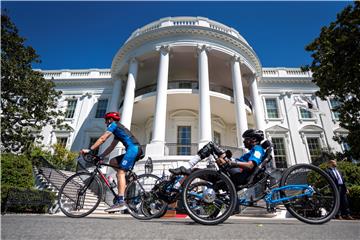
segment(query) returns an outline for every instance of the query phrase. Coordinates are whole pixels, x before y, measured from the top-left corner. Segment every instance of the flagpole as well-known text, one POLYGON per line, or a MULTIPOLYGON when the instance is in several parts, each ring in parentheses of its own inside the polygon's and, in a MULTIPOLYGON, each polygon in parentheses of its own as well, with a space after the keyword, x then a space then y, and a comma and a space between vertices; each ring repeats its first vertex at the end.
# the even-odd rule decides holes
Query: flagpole
MULTIPOLYGON (((288 93, 284 93, 282 96, 285 109, 287 124, 288 124, 289 132, 291 143, 292 148, 293 152, 294 160, 295 160, 295 164, 297 164, 296 154, 295 150, 294 145, 292 134, 292 132, 290 128, 290 124, 289 120, 288 113, 286 105, 285 97, 287 94, 288 93)), ((291 98, 291 93, 290 96, 291 98)))
MULTIPOLYGON (((323 129, 325 139, 327 146, 328 151, 330 151, 330 146, 328 142, 326 131, 324 127, 324 125, 321 112, 319 112, 319 114, 318 114, 320 119, 321 125, 323 129)), ((315 97, 315 101, 318 109, 320 110, 319 106, 316 95, 315 97)))

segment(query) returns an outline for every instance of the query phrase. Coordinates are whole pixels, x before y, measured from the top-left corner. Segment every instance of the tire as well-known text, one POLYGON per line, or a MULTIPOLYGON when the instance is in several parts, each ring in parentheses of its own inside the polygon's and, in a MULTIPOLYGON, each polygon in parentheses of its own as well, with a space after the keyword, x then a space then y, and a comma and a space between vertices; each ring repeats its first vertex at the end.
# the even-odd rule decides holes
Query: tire
MULTIPOLYGON (((307 164, 299 164, 291 167, 285 171, 281 179, 280 187, 291 185, 305 184, 313 188, 314 192, 311 196, 305 196, 284 202, 286 208, 294 217, 303 222, 310 224, 322 224, 331 220, 338 211, 340 202, 338 190, 335 184, 328 174, 316 166, 307 164)), ((281 197, 288 197, 299 194, 304 193, 304 190, 284 190, 280 192, 281 197)))
POLYGON ((58 196, 58 202, 61 210, 66 216, 74 218, 79 218, 84 217, 88 215, 94 211, 98 206, 102 198, 103 194, 103 187, 98 177, 89 173, 84 172, 80 172, 71 176, 65 181, 60 190, 58 196), (83 193, 81 192, 86 191, 83 193))
POLYGON ((236 205, 236 191, 234 186, 230 179, 224 174, 214 170, 202 169, 191 174, 186 180, 182 195, 185 209, 189 216, 196 222, 205 225, 214 225, 222 223, 230 217, 234 210, 236 205))
POLYGON ((167 203, 159 199, 153 194, 152 190, 155 185, 160 178, 158 176, 151 174, 143 174, 138 176, 135 180, 131 181, 127 186, 124 197, 128 208, 129 213, 135 218, 141 220, 148 220, 160 216, 166 212, 167 207, 167 203))

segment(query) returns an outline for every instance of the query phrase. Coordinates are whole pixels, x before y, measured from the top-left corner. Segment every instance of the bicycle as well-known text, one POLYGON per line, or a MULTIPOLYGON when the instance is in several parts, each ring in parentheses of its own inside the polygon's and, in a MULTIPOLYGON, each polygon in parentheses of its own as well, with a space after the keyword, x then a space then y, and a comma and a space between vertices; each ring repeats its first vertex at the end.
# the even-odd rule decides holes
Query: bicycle
MULTIPOLYGON (((80 155, 77 162, 83 162, 93 167, 93 171, 81 171, 71 176, 65 181, 60 190, 58 196, 58 200, 61 211, 68 217, 77 218, 85 217, 93 212, 98 207, 104 196, 104 189, 109 189, 115 199, 117 195, 111 184, 101 171, 101 167, 105 166, 120 169, 103 162, 103 160, 95 155, 88 154, 84 155, 80 155)), ((128 210, 131 215, 136 218, 145 220, 154 217, 163 211, 164 204, 159 200, 153 198, 150 191, 159 179, 159 177, 150 173, 138 175, 130 169, 126 174, 127 186, 125 190, 124 199, 128 210), (151 215, 143 213, 142 209, 151 205, 153 208, 151 215)), ((146 166, 152 168, 152 162, 148 163, 149 159, 145 165, 146 166)), ((137 161, 143 157, 142 155, 137 161)))
MULTIPOLYGON (((266 202, 266 208, 268 212, 275 212, 277 204, 284 204, 289 213, 299 220, 309 224, 322 224, 331 220, 337 212, 339 207, 339 194, 335 184, 325 172, 319 168, 315 166, 307 164, 298 164, 289 168, 282 174, 280 179, 274 179, 273 172, 266 166, 270 164, 272 158, 271 154, 272 148, 268 147, 262 162, 254 171, 248 179, 248 183, 244 185, 235 186, 230 177, 228 165, 219 166, 216 162, 216 169, 202 169, 194 172, 188 176, 183 188, 182 195, 185 209, 189 215, 195 222, 206 225, 215 225, 223 222, 232 215, 237 201, 241 206, 255 206, 258 201, 263 200, 266 202), (253 198, 246 198, 246 196, 238 199, 237 192, 242 190, 260 186, 262 189, 259 197, 253 198)), ((213 155, 212 158, 217 157, 213 155)))

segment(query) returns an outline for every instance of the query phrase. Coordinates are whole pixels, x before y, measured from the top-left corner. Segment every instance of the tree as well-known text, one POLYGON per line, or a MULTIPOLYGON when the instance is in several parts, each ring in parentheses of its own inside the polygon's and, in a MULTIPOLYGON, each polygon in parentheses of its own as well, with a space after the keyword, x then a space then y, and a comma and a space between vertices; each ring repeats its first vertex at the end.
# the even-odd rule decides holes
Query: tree
POLYGON ((360 2, 357 1, 352 5, 347 6, 342 12, 338 14, 335 22, 331 22, 328 27, 323 27, 319 36, 304 49, 312 53, 313 60, 310 66, 305 66, 303 70, 311 70, 313 73, 313 80, 321 89, 317 92, 317 96, 324 100, 328 97, 332 97, 339 102, 339 106, 333 109, 339 113, 340 126, 350 131, 345 141, 351 146, 350 154, 356 159, 360 159, 360 64, 360 2))
POLYGON ((7 152, 23 152, 29 149, 30 145, 34 142, 36 138, 41 138, 40 132, 43 127, 50 124, 52 125, 61 124, 61 118, 62 112, 56 110, 58 98, 62 94, 54 89, 55 84, 51 81, 45 80, 40 72, 32 70, 31 64, 40 62, 39 57, 31 46, 24 45, 26 39, 20 36, 17 28, 11 21, 7 14, 3 12, 1 14, 1 150, 7 152))

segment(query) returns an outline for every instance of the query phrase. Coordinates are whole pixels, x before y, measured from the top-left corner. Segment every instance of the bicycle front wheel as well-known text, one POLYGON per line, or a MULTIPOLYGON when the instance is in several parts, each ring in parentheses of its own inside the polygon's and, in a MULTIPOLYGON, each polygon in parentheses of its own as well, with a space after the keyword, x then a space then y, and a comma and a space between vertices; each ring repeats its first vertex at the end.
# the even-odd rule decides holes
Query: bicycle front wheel
POLYGON ((281 179, 280 186, 299 185, 305 185, 312 189, 313 194, 307 194, 308 189, 296 190, 291 188, 283 190, 280 193, 281 197, 285 197, 291 199, 284 203, 287 210, 295 217, 301 221, 311 224, 322 224, 331 220, 338 210, 340 201, 338 190, 335 184, 325 172, 316 166, 307 164, 299 164, 291 167, 285 171, 281 179))
POLYGON ((187 178, 184 186, 183 195, 182 194, 185 209, 189 215, 195 222, 206 225, 215 225, 224 222, 233 213, 236 202, 236 190, 230 179, 225 175, 213 170, 204 170, 206 169, 196 171, 187 178))
POLYGON ((129 213, 136 219, 144 220, 148 220, 163 215, 167 208, 167 203, 162 200, 158 199, 156 195, 151 191, 160 178, 158 176, 151 174, 142 174, 132 181, 128 185, 125 191, 125 201, 127 205, 129 213))
POLYGON ((92 175, 91 173, 82 172, 73 175, 66 180, 62 186, 59 192, 58 197, 58 202, 61 210, 66 216, 74 218, 79 218, 84 217, 88 215, 94 211, 98 206, 102 198, 103 192, 102 184, 96 175, 92 175))

